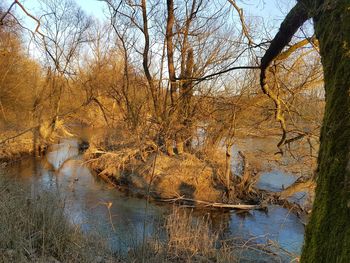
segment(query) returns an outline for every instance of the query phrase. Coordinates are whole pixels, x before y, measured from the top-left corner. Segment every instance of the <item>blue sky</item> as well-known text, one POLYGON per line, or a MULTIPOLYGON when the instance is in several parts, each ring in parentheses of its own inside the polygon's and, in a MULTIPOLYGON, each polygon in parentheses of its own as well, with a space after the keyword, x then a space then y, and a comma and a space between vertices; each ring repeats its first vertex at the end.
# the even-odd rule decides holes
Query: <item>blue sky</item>
MULTIPOLYGON (((276 28, 279 28, 279 24, 283 21, 283 19, 290 9, 295 3, 295 0, 243 0, 245 1, 238 0, 237 2, 240 7, 244 9, 245 15, 248 17, 262 17, 268 24, 272 25, 276 28)), ((88 14, 97 17, 102 20, 104 19, 104 14, 103 10, 105 7, 105 3, 97 0, 75 0, 88 14)))
MULTIPOLYGON (((265 24, 266 32, 261 35, 266 37, 266 33, 270 34, 270 38, 273 38, 285 16, 293 6, 295 4, 295 0, 236 0, 237 4, 244 10, 246 21, 248 23, 253 20, 251 29, 261 30, 262 27, 254 27, 254 25, 259 24, 263 22, 265 24)), ((106 3, 98 0, 74 0, 88 15, 102 21, 107 21, 106 14, 106 3)), ((36 16, 39 5, 39 0, 20 0, 27 10, 35 16, 36 16)), ((24 14, 17 6, 16 11, 18 16, 22 17, 22 21, 26 26, 32 30, 36 29, 37 23, 24 14)), ((0 0, 2 2, 2 6, 6 9, 12 2, 12 0, 0 0)), ((35 49, 28 46, 28 52, 36 54, 35 49)), ((254 35, 258 38, 260 34, 257 30, 254 35)), ((232 10, 233 16, 237 16, 236 10, 232 10)), ((161 0, 165 2, 167 0, 161 0)))
MULTIPOLYGON (((277 1, 279 0, 264 0, 266 1, 258 0, 251 0, 239 1, 236 2, 249 13, 252 13, 252 15, 260 15, 266 18, 276 17, 277 18, 281 18, 286 14, 285 11, 295 3, 295 1, 289 0, 277 1), (283 11, 281 14, 281 10, 283 11)), ((75 2, 79 4, 83 9, 89 13, 98 17, 102 17, 103 15, 102 9, 103 9, 105 5, 103 2, 96 0, 75 0, 75 2)))
MULTIPOLYGON (((238 5, 245 10, 245 15, 249 20, 249 17, 262 17, 266 23, 276 28, 278 28, 283 19, 295 2, 295 0, 237 0, 238 5)), ((95 0, 75 0, 75 2, 85 10, 87 14, 95 17, 101 20, 105 19, 104 11, 106 4, 101 1, 95 0)), ((38 7, 38 0, 22 0, 21 3, 23 3, 26 8, 34 13, 36 8, 38 7)), ((10 0, 5 0, 3 5, 6 7, 13 1, 10 0)), ((30 24, 30 20, 26 22, 30 24)))
MULTIPOLYGON (((281 21, 291 7, 294 5, 295 1, 293 0, 246 0, 242 1, 238 0, 237 2, 241 8, 242 8, 246 11, 247 15, 257 16, 261 16, 267 20, 271 20, 275 19, 276 20, 281 21)), ((102 2, 97 0, 75 0, 88 14, 93 15, 100 18, 103 18, 103 9, 106 5, 102 2)))
POLYGON ((106 4, 100 1, 96 0, 75 0, 87 13, 89 15, 95 16, 101 19, 105 18, 104 17, 103 9, 106 7, 106 4))

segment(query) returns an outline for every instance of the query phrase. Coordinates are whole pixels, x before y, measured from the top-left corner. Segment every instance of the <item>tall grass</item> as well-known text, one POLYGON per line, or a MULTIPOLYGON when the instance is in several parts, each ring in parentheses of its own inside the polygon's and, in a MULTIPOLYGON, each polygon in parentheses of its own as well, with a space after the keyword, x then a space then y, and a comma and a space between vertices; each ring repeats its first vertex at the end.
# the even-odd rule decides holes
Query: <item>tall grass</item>
POLYGON ((193 215, 191 211, 185 208, 178 207, 174 207, 172 211, 166 218, 164 225, 159 226, 157 230, 161 233, 165 233, 166 237, 159 235, 154 235, 146 240, 144 244, 137 246, 131 248, 127 256, 123 258, 123 262, 134 262, 132 263, 145 262, 156 263, 161 262, 170 263, 181 262, 188 263, 192 262, 223 263, 248 262, 287 262, 297 259, 296 255, 291 254, 287 251, 281 249, 278 244, 273 244, 269 241, 265 243, 259 243, 258 241, 262 236, 253 237, 247 240, 239 237, 223 240, 219 233, 214 231, 209 216, 198 217, 193 215))
MULTIPOLYGON (((49 262, 53 263, 66 262, 97 262, 101 263, 124 262, 148 262, 152 263, 165 262, 216 262, 220 263, 245 261, 241 251, 249 250, 256 251, 258 258, 262 251, 265 255, 271 254, 264 246, 261 250, 256 244, 246 242, 242 245, 235 242, 229 242, 220 240, 218 233, 214 233, 209 216, 193 216, 190 210, 175 206, 162 224, 156 229, 157 233, 148 238, 144 236, 142 244, 135 242, 130 248, 127 254, 121 254, 117 255, 110 251, 102 239, 82 232, 79 226, 73 225, 67 218, 65 204, 57 194, 45 192, 32 196, 29 191, 20 184, 5 180, 0 176, 0 262, 49 262)), ((135 237, 135 233, 130 233, 130 238, 135 237)))
POLYGON ((79 227, 71 224, 67 219, 65 214, 64 203, 56 194, 43 192, 31 198, 26 189, 22 188, 21 184, 7 181, 0 176, 0 262, 96 262, 104 258, 111 258, 110 253, 101 240, 96 239, 82 234, 79 227))
POLYGON ((168 251, 175 256, 190 258, 198 255, 211 258, 215 254, 216 250, 215 246, 219 236, 211 230, 211 223, 208 217, 206 216, 195 218, 188 212, 175 207, 172 213, 166 218, 166 229, 168 236, 168 251))
POLYGON ((212 231, 210 219, 206 216, 200 217, 194 217, 189 210, 174 207, 171 213, 166 218, 164 225, 160 226, 164 231, 159 231, 166 234, 166 237, 161 237, 158 235, 154 235, 150 238, 140 247, 135 247, 131 249, 125 261, 130 262, 149 262, 153 263, 160 262, 220 262, 237 262, 233 249, 223 246, 218 247, 218 234, 212 231))

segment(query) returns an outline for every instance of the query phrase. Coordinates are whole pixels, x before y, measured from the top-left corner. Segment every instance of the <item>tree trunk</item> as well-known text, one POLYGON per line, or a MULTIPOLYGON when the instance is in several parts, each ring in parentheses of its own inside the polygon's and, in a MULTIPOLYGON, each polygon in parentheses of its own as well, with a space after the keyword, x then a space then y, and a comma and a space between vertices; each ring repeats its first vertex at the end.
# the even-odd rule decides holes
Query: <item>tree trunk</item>
POLYGON ((144 39, 145 43, 144 42, 143 57, 143 66, 144 72, 148 82, 153 102, 154 107, 155 115, 158 121, 159 121, 160 115, 159 103, 158 98, 156 87, 152 76, 150 72, 149 65, 149 59, 150 39, 148 27, 147 6, 146 0, 142 0, 141 3, 142 12, 143 30, 144 39))
POLYGON ((175 19, 174 16, 174 4, 173 0, 167 0, 167 15, 166 36, 167 55, 168 65, 168 69, 170 86, 171 106, 171 107, 175 107, 175 103, 176 97, 177 87, 175 71, 174 60, 173 39, 173 28, 175 19))
POLYGON ((306 230, 305 242, 300 262, 350 262, 350 162, 349 158, 350 142, 350 18, 350 0, 324 1, 317 0, 319 13, 314 16, 315 32, 320 44, 320 50, 324 72, 326 99, 326 106, 320 140, 320 150, 318 160, 318 165, 316 195, 311 218, 306 230))
POLYGON ((231 156, 232 148, 233 144, 232 143, 228 143, 226 146, 225 170, 226 188, 226 192, 228 200, 230 199, 231 183, 231 156))
POLYGON ((185 79, 182 83, 180 90, 181 94, 179 118, 181 127, 182 127, 182 131, 177 133, 177 140, 176 140, 178 151, 182 146, 182 152, 184 151, 188 152, 191 150, 192 140, 192 119, 193 115, 191 102, 193 94, 193 79, 192 81, 194 66, 194 58, 193 49, 189 48, 186 61, 185 70, 181 75, 185 79))

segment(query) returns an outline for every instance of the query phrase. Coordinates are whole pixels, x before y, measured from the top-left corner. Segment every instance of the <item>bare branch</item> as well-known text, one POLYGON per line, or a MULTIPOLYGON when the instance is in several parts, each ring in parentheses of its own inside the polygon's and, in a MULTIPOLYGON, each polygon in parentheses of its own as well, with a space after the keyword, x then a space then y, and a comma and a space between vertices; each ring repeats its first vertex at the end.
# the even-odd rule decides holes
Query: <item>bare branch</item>
POLYGON ((291 40, 293 36, 296 32, 309 17, 308 11, 303 4, 299 1, 293 9, 289 13, 283 22, 278 32, 275 37, 272 41, 270 46, 261 60, 261 65, 260 84, 263 91, 266 95, 272 99, 275 105, 275 118, 280 124, 282 131, 282 136, 277 146, 280 150, 279 153, 283 154, 281 147, 284 143, 286 139, 286 126, 285 119, 283 113, 281 100, 275 92, 269 88, 267 81, 267 68, 271 65, 272 61, 276 59, 283 49, 291 40))
POLYGON ((254 44, 254 42, 252 38, 249 33, 248 28, 246 25, 243 12, 243 9, 239 8, 235 0, 228 0, 230 4, 234 7, 237 12, 239 16, 239 18, 241 22, 242 27, 242 31, 244 35, 247 39, 248 41, 248 45, 250 46, 254 44))
POLYGON ((12 3, 6 12, 1 16, 0 21, 0 25, 3 25, 3 21, 8 14, 10 14, 10 12, 12 8, 16 3, 18 1, 16 1, 12 2, 12 3))

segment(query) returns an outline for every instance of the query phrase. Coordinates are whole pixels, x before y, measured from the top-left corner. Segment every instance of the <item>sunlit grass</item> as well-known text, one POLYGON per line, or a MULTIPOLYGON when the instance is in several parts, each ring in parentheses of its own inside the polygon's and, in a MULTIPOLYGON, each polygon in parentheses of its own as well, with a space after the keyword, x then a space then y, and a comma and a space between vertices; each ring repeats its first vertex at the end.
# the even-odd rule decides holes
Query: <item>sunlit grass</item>
POLYGON ((0 262, 53 262, 57 261, 64 262, 94 262, 98 259, 106 257, 110 257, 110 253, 106 248, 101 240, 89 236, 83 235, 79 227, 71 224, 67 219, 65 214, 64 203, 56 194, 45 192, 32 196, 20 184, 8 181, 0 177, 0 262))

